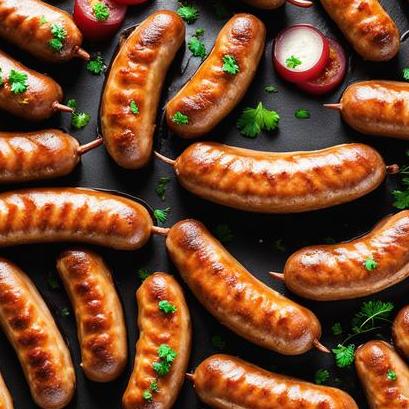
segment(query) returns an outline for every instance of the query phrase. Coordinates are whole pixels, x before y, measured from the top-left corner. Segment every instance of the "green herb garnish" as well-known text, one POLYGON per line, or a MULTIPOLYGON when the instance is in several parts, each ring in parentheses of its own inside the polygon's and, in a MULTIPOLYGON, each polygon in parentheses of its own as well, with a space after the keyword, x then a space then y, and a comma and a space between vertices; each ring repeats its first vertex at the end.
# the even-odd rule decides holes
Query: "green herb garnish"
POLYGON ((48 21, 44 15, 41 16, 39 21, 40 25, 43 25, 47 23, 48 21))
POLYGON ((378 264, 377 263, 372 257, 368 257, 363 263, 366 270, 371 271, 375 270, 376 269, 378 264))
POLYGON ((195 7, 191 5, 184 5, 180 7, 179 7, 177 11, 178 15, 185 21, 189 24, 193 23, 198 19, 199 15, 199 10, 195 7))
POLYGON ((187 125, 189 122, 189 117, 180 112, 176 112, 172 117, 172 122, 173 122, 179 125, 187 125))
POLYGON ((160 310, 166 314, 172 314, 176 312, 177 311, 177 307, 166 300, 161 300, 158 305, 160 310))
POLYGON ((74 99, 69 99, 66 104, 67 106, 71 108, 75 111, 77 107, 77 101, 74 99))
POLYGON ((153 363, 153 368, 156 373, 161 377, 166 376, 169 372, 171 366, 177 355, 177 354, 170 346, 166 344, 162 344, 158 350, 159 361, 153 363))
POLYGON ((60 312, 60 313, 62 317, 66 317, 70 316, 70 310, 66 307, 65 307, 61 309, 60 312))
POLYGON ((0 86, 1 88, 4 84, 4 80, 2 74, 2 70, 0 67, 0 86))
POLYGON ((158 384, 156 380, 155 380, 151 382, 150 386, 150 390, 154 392, 158 392, 159 390, 158 384))
POLYGON ((137 272, 138 278, 142 281, 143 281, 151 275, 153 274, 150 272, 145 268, 139 268, 137 272))
POLYGON ((239 66, 235 57, 230 55, 225 55, 223 58, 223 71, 231 75, 235 75, 240 72, 240 70, 239 66))
POLYGON ((169 212, 170 212, 171 208, 169 207, 165 209, 155 209, 154 212, 154 216, 156 219, 158 224, 163 224, 167 221, 169 212))
POLYGON ((297 109, 294 114, 297 119, 309 119, 311 116, 310 112, 308 110, 304 109, 297 109))
POLYGON ((333 335, 338 336, 342 334, 343 332, 342 326, 340 322, 335 322, 331 328, 331 330, 333 335))
POLYGON ((96 56, 88 61, 86 68, 91 74, 95 75, 99 75, 106 71, 106 65, 102 56, 96 56))
POLYGON ((188 48, 191 52, 194 57, 199 57, 203 60, 206 56, 207 55, 206 48, 204 42, 200 40, 195 36, 194 36, 189 40, 188 44, 188 48))
POLYGON ((205 31, 203 28, 199 28, 197 29, 196 30, 194 36, 198 38, 204 35, 205 31))
POLYGON ((386 375, 388 380, 392 381, 396 381, 397 379, 397 375, 395 371, 393 370, 388 370, 386 375))
POLYGON ((275 86, 271 85, 267 86, 266 85, 264 89, 266 91, 264 92, 271 93, 277 93, 278 91, 278 90, 275 86))
POLYGON ((153 396, 150 390, 144 390, 143 393, 143 399, 147 401, 152 401, 153 397, 153 396))
POLYGON ((346 346, 339 344, 337 348, 331 349, 335 356, 337 367, 343 368, 351 366, 354 361, 355 357, 355 346, 354 344, 350 344, 346 346))
POLYGON ((302 64, 301 60, 296 57, 296 56, 293 55, 288 58, 287 58, 286 62, 286 66, 289 68, 294 69, 298 66, 302 64))
POLYGON ((107 21, 110 15, 110 10, 108 6, 104 3, 102 2, 98 2, 94 4, 93 9, 93 13, 95 17, 98 21, 107 21))
POLYGON ((171 181, 170 177, 161 177, 159 180, 155 189, 155 191, 162 201, 164 201, 168 183, 171 181))
POLYGON ((404 80, 409 81, 409 67, 405 68, 402 71, 402 76, 404 80))
POLYGON ((89 114, 84 112, 75 112, 72 114, 71 123, 72 127, 76 128, 77 129, 81 129, 87 126, 90 121, 91 118, 89 114))
POLYGON ((66 39, 67 33, 64 27, 60 24, 52 24, 50 29, 53 36, 53 38, 49 41, 49 45, 52 50, 56 52, 60 52, 63 48, 65 39, 66 39))
POLYGON ((130 105, 129 103, 131 113, 135 115, 139 114, 139 108, 134 100, 131 100, 130 105))
POLYGON ((326 369, 319 369, 315 374, 315 375, 314 379, 316 384, 320 385, 324 384, 329 380, 330 376, 330 374, 328 370, 326 369))

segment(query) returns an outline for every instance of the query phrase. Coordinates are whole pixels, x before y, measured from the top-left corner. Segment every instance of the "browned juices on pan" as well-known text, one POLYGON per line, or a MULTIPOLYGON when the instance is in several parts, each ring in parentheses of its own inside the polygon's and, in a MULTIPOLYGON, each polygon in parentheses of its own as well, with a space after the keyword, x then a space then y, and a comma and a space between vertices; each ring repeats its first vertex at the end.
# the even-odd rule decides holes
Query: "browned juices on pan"
POLYGON ((15 350, 24 371, 33 399, 38 406, 44 409, 58 409, 67 406, 73 396, 75 388, 75 374, 70 355, 67 347, 46 304, 29 278, 14 264, 4 259, 0 259, 0 325, 15 350))
POLYGON ((239 335, 256 344, 275 351, 285 355, 294 355, 301 354, 312 348, 320 337, 321 333, 320 323, 313 313, 307 309, 293 302, 267 286, 252 275, 212 236, 202 223, 194 220, 185 220, 178 223, 171 228, 166 240, 166 245, 169 255, 186 283, 205 308, 221 322, 239 335))
POLYGON ((370 341, 358 348, 355 358, 355 365, 357 372, 366 394, 369 405, 371 409, 404 409, 409 408, 409 370, 405 362, 399 356, 392 346, 383 341, 370 341))
POLYGON ((246 92, 255 75, 260 60, 264 50, 266 33, 265 24, 252 14, 237 14, 228 21, 217 37, 214 48, 208 57, 189 81, 168 103, 166 107, 166 114, 168 127, 179 136, 186 138, 199 137, 211 131, 223 118, 227 116, 240 101, 246 92), (223 59, 226 55, 234 57, 239 67, 239 72, 235 74, 226 73, 223 69, 223 59), (188 124, 178 124, 172 119, 178 111, 189 118, 188 124))
POLYGON ((407 358, 409 358, 409 306, 405 306, 405 307, 401 309, 393 323, 392 332, 393 336, 394 344, 405 356, 407 358))
POLYGON ((39 0, 0 0, 0 37, 14 44, 38 58, 52 63, 62 62, 67 61, 77 56, 84 58, 89 58, 89 55, 80 48, 82 41, 82 35, 69 14, 58 8, 39 0), (52 30, 53 25, 58 25, 65 30, 66 36, 63 42, 61 50, 57 51, 52 48, 49 43, 54 37, 52 30))
POLYGON ((127 336, 122 306, 115 288, 111 273, 101 257, 89 250, 70 250, 62 253, 57 261, 57 269, 67 291, 74 309, 77 323, 77 329, 81 350, 82 361, 81 366, 88 378, 97 382, 108 382, 114 380, 122 373, 127 361, 127 336))
POLYGON ((207 142, 193 144, 187 148, 177 160, 174 166, 179 182, 189 191, 207 200, 242 210, 263 213, 291 213, 309 211, 333 206, 354 200, 370 192, 379 186, 386 176, 386 167, 380 155, 371 147, 361 144, 346 144, 316 151, 277 153, 256 151, 207 142))
POLYGON ((300 409, 308 408, 317 409, 358 409, 357 404, 349 395, 339 389, 307 383, 301 380, 269 372, 235 357, 227 355, 213 355, 201 363, 196 369, 192 377, 195 389, 201 400, 212 408, 225 409, 300 409))
POLYGON ((398 29, 395 23, 383 8, 378 0, 321 0, 321 4, 340 29, 351 44, 357 53, 361 55, 365 60, 374 61, 387 61, 391 59, 399 52, 400 44, 400 37, 398 29))
POLYGON ((1 374, 0 375, 0 409, 12 409, 14 408, 12 399, 10 394, 5 383, 1 374))
POLYGON ((404 139, 409 139, 409 83, 393 81, 365 81, 355 83, 348 87, 344 93, 340 103, 340 108, 343 119, 353 128, 362 133, 370 135, 387 136, 404 139))
POLYGON ((124 409, 172 409, 183 383, 190 355, 191 345, 191 329, 190 314, 181 288, 173 277, 164 273, 156 273, 146 279, 137 291, 139 339, 136 345, 136 353, 134 367, 122 401, 124 409), (158 361, 158 350, 161 345, 167 345, 176 352, 176 356, 170 367, 169 373, 161 377, 153 368, 153 364, 158 361), (167 313, 160 309, 158 304, 162 301, 167 301, 177 309, 167 313), (152 397, 148 400, 143 396, 145 391, 151 392, 152 397), (151 388, 156 382, 157 388, 151 388))
POLYGON ((148 212, 142 205, 122 196, 83 188, 33 188, 29 189, 6 192, 0 194, 0 247, 23 244, 62 241, 85 242, 123 250, 134 250, 140 248, 149 240, 152 230, 152 220, 148 212))
MULTIPOLYGON (((3 84, 0 88, 0 109, 19 117, 31 121, 39 121, 47 119, 57 112, 55 104, 60 102, 64 96, 61 88, 54 80, 47 76, 34 71, 21 64, 0 50, 0 62, 1 76, 3 84), (27 75, 27 91, 20 93, 16 93, 12 91, 12 85, 9 80, 10 72, 13 70, 27 75)), ((1 30, 1 10, 0 12, 0 32, 1 30)), ((1 9, 1 0, 0 1, 0 11, 1 9)))
POLYGON ((107 150, 116 163, 125 168, 134 169, 141 168, 149 161, 152 151, 153 137, 155 129, 157 111, 162 88, 166 73, 185 37, 185 26, 182 19, 173 11, 163 10, 154 13, 141 23, 124 42, 115 58, 107 80, 101 106, 101 118, 102 132, 107 150))
POLYGON ((290 257, 286 264, 284 271, 285 283, 290 290, 303 297, 321 301, 352 299, 376 293, 401 281, 409 276, 409 211, 402 211, 385 219, 380 223, 369 233, 357 239, 344 243, 329 245, 312 246, 299 250, 290 257), (367 260, 374 260, 376 264, 375 268, 369 270, 365 265, 367 260))

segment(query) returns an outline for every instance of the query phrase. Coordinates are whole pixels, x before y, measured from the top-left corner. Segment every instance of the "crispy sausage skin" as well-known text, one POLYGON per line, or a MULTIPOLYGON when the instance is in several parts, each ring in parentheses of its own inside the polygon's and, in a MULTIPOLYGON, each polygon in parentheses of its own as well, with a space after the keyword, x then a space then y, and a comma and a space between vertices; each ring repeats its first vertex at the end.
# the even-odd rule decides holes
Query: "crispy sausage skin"
POLYGON ((0 375, 0 409, 12 409, 14 408, 11 396, 8 390, 3 378, 1 374, 0 375))
POLYGON ((127 361, 127 337, 123 311, 110 271, 102 259, 96 254, 88 250, 70 250, 62 253, 57 261, 57 269, 72 303, 77 323, 77 329, 81 350, 82 361, 81 366, 88 378, 97 382, 108 382, 114 380, 122 373, 127 361))
POLYGON ((292 213, 308 211, 324 208, 352 201, 372 191, 380 185, 386 176, 386 167, 380 155, 371 147, 361 144, 347 144, 316 151, 280 153, 261 152, 208 142, 194 144, 187 148, 175 162, 174 168, 180 184, 191 192, 203 198, 226 206, 248 211, 264 213, 292 213))
POLYGON ((406 306, 400 310, 393 323, 392 332, 393 336, 394 344, 408 359, 409 355, 409 306, 406 306))
POLYGON ((168 103, 166 107, 167 126, 175 133, 184 138, 199 137, 209 132, 225 117, 230 113, 243 97, 254 77, 265 46, 266 29, 262 21, 250 14, 237 14, 229 20, 218 35, 212 52, 194 75, 182 89, 168 103), (236 60, 240 71, 235 75, 223 72, 223 60, 224 56, 233 56, 236 60), (188 124, 177 124, 173 119, 177 111, 190 118, 188 124))
POLYGON ((378 0, 321 0, 321 3, 326 11, 338 26, 358 54, 362 56, 365 60, 374 61, 387 61, 391 59, 399 52, 400 44, 400 37, 398 29, 395 23, 383 8, 378 0))
POLYGON ((286 355, 295 355, 304 353, 316 345, 321 333, 320 323, 313 313, 281 295, 258 280, 245 269, 209 232, 201 222, 193 220, 185 220, 178 223, 171 228, 166 240, 166 245, 169 255, 185 281, 195 295, 208 311, 230 329, 253 343, 286 355))
MULTIPOLYGON (((61 88, 54 80, 47 76, 34 71, 26 67, 9 56, 0 50, 0 62, 1 76, 3 84, 0 88, 0 109, 19 117, 31 121, 40 121, 48 118, 58 111, 55 105, 63 99, 63 93, 61 88), (12 70, 27 74, 27 90, 22 93, 14 93, 8 79, 12 70)), ((0 15, 0 32, 1 30, 1 13, 0 15)), ((0 1, 0 9, 1 7, 1 0, 0 1)))
POLYGON ((348 87, 344 93, 339 106, 343 119, 353 128, 359 132, 369 135, 386 136, 409 140, 409 84, 395 81, 364 81, 355 83, 348 87))
POLYGON ((366 394, 369 405, 371 409, 401 409, 409 407, 409 369, 405 363, 388 343, 381 341, 371 341, 358 348, 355 359, 355 364, 357 372, 366 394), (396 379, 389 377, 392 370, 396 375, 396 379))
POLYGON ((338 389, 309 383, 293 378, 269 372, 235 357, 220 354, 209 357, 197 367, 192 377, 195 389, 201 400, 212 408, 223 409, 270 409, 274 408, 287 409, 297 409, 306 408, 317 409, 321 408, 336 409, 358 409, 357 404, 348 394, 338 389))
POLYGON ((71 401, 75 388, 75 374, 69 351, 60 333, 48 308, 32 282, 17 266, 5 259, 0 259, 0 325, 14 348, 20 361, 30 388, 33 399, 37 405, 44 409, 57 409, 65 407, 71 401))
POLYGON ((123 409, 143 409, 147 408, 164 409, 172 409, 183 383, 190 356, 191 344, 191 329, 190 314, 181 288, 174 278, 168 274, 162 273, 156 273, 146 279, 137 291, 136 295, 138 306, 138 315, 139 339, 136 345, 136 354, 134 368, 130 378, 128 386, 123 397, 123 409), (170 346, 177 354, 167 375, 159 377, 152 367, 153 363, 158 361, 158 348, 164 344, 170 346), (167 301, 177 308, 174 313, 166 313, 158 308, 161 301, 167 301), (147 401, 143 396, 144 391, 150 390, 152 394, 151 402, 147 401), (151 390, 149 385, 156 381, 158 388, 157 392, 151 390))
POLYGON ((284 271, 284 279, 287 286, 291 291, 305 298, 321 301, 330 301, 357 298, 373 294, 400 282, 409 276, 409 211, 402 211, 383 220, 370 233, 351 241, 339 244, 314 246, 307 247, 296 252, 288 259, 284 271), (376 261, 376 267, 372 269, 365 268, 365 262, 369 259, 376 261))
POLYGON ((166 73, 185 37, 185 26, 182 19, 173 11, 163 10, 154 13, 138 26, 124 43, 114 60, 106 85, 101 104, 101 118, 102 132, 107 150, 116 163, 124 168, 133 169, 141 168, 149 161, 152 152, 153 136, 155 130, 156 116, 162 88, 166 73), (140 112, 136 113, 131 110, 131 104, 135 103, 140 112))
POLYGON ((35 188, 0 193, 0 247, 32 243, 39 243, 61 241, 85 242, 123 250, 134 250, 143 246, 149 239, 153 229, 152 220, 147 210, 140 204, 121 196, 82 188, 35 188))
POLYGON ((80 49, 82 41, 82 34, 76 26, 71 17, 68 13, 42 1, 38 0, 0 0, 0 37, 14 44, 38 58, 51 63, 63 62, 78 56, 89 59, 89 55, 80 49), (48 44, 53 38, 52 27, 57 24, 65 30, 66 34, 61 51, 56 51, 48 44))

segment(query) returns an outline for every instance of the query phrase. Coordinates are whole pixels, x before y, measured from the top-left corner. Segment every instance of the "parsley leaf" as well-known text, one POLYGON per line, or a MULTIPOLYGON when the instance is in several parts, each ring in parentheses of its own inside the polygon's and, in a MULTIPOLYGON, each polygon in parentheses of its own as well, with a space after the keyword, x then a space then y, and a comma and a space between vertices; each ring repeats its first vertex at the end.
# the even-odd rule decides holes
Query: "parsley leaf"
POLYGON ((4 80, 2 74, 2 70, 0 66, 0 86, 1 88, 4 84, 4 80))
POLYGON ((167 221, 168 217, 168 213, 170 212, 171 208, 169 207, 165 209, 155 209, 154 212, 154 217, 156 218, 157 222, 159 225, 164 223, 167 221))
POLYGON ((131 100, 130 105, 129 103, 131 113, 135 115, 139 114, 139 108, 134 100, 131 100))
POLYGON ((180 7, 179 7, 177 11, 178 15, 185 21, 189 24, 193 23, 197 20, 199 16, 199 12, 197 8, 191 5, 184 5, 180 7))
POLYGON ((365 269, 369 271, 372 271, 376 269, 378 264, 377 263, 372 257, 370 257, 366 259, 363 264, 364 264, 365 269))
POLYGON ((394 309, 394 305, 389 302, 383 302, 379 300, 374 300, 372 301, 364 302, 361 307, 360 311, 355 315, 352 321, 353 331, 356 334, 362 333, 364 331, 373 330, 378 321, 389 321, 391 314, 394 309))
POLYGON ((91 74, 95 75, 99 75, 106 71, 106 65, 102 56, 96 56, 88 61, 86 68, 91 74))
POLYGON ((214 232, 215 236, 217 237, 220 242, 225 243, 231 242, 233 240, 234 236, 230 227, 226 224, 220 224, 215 227, 214 232))
POLYGON ((170 369, 170 365, 165 362, 154 362, 152 366, 152 367, 157 374, 157 375, 161 377, 165 376, 169 373, 170 369))
MULTIPOLYGON (((395 200, 393 203, 393 206, 399 209, 405 209, 409 208, 409 177, 404 177, 401 182, 403 186, 404 190, 393 190, 392 194, 395 200)), ((402 169, 401 174, 405 168, 406 170, 406 167, 402 169)))
POLYGON ((194 57, 199 57, 203 60, 205 58, 207 54, 205 44, 195 36, 194 36, 189 40, 188 45, 188 47, 194 57))
POLYGON ((221 335, 215 335, 211 337, 211 342, 214 347, 220 350, 224 350, 226 346, 226 342, 221 335))
POLYGON ((187 125, 189 122, 189 117, 178 111, 172 117, 172 122, 173 122, 179 125, 187 125))
POLYGON ((225 55, 223 58, 223 71, 231 75, 235 75, 240 72, 240 68, 235 57, 230 55, 225 55))
POLYGON ((155 380, 151 382, 150 387, 149 387, 151 391, 156 392, 160 391, 159 390, 158 384, 156 380, 155 380))
POLYGON ((77 101, 74 99, 69 99, 66 104, 67 106, 71 108, 75 111, 77 107, 77 101))
POLYGON ((304 109, 297 109, 294 114, 297 119, 309 119, 311 116, 310 112, 308 110, 304 109))
POLYGON ((332 333, 334 336, 338 336, 342 334, 343 333, 343 329, 341 324, 340 322, 335 322, 331 328, 332 333))
POLYGON ((302 61, 295 56, 293 55, 286 59, 286 66, 289 68, 294 69, 298 66, 302 64, 302 61))
POLYGON ((146 268, 140 268, 137 272, 137 274, 140 280, 143 281, 151 275, 153 273, 149 272, 146 268))
POLYGON ((91 118, 89 114, 84 112, 75 112, 72 114, 71 123, 72 127, 76 128, 77 129, 81 129, 88 125, 88 122, 89 124, 91 118))
POLYGON ((205 31, 203 28, 199 28, 197 29, 196 30, 194 36, 198 38, 204 35, 205 31))
POLYGON ((47 18, 43 15, 40 17, 39 24, 40 22, 40 26, 47 23, 48 22, 47 18))
POLYGON ((409 81, 409 67, 407 67, 403 69, 402 72, 402 76, 404 80, 409 81))
POLYGON ((397 380, 397 376, 396 372, 390 369, 387 372, 387 379, 391 381, 395 381, 397 380))
POLYGON ((166 314, 172 314, 176 312, 177 311, 177 307, 166 300, 161 300, 158 305, 160 310, 166 314))
POLYGON ((166 362, 170 364, 174 361, 177 355, 177 354, 170 346, 166 344, 161 344, 158 350, 158 354, 159 358, 166 362))
POLYGON ((262 130, 266 130, 269 131, 277 128, 280 118, 279 114, 277 112, 266 109, 261 101, 256 108, 246 108, 243 112, 239 118, 237 122, 237 126, 240 130, 242 135, 247 137, 254 138, 259 135, 262 130))
POLYGON ((339 344, 337 348, 331 349, 335 356, 337 367, 343 368, 351 366, 354 361, 355 357, 355 345, 353 344, 346 346, 339 344))
POLYGON ((51 27, 51 32, 53 36, 53 37, 48 43, 50 47, 51 48, 56 52, 60 52, 64 46, 64 42, 66 38, 67 34, 67 33, 64 27, 60 24, 52 24, 51 27))
POLYGON ((24 93, 28 88, 27 79, 28 81, 28 76, 26 73, 22 72, 12 69, 10 72, 9 76, 8 81, 11 86, 11 91, 16 94, 24 93))
POLYGON ((315 374, 314 380, 315 378, 315 383, 319 385, 325 384, 329 379, 330 378, 330 374, 328 370, 326 369, 319 369, 315 374))
POLYGON ((92 10, 95 17, 98 21, 107 21, 110 15, 110 10, 106 4, 102 2, 99 2, 95 3, 92 10))
POLYGON ((143 395, 143 399, 148 401, 152 401, 153 397, 153 396, 150 390, 144 390, 143 395))
POLYGON ((266 91, 264 92, 271 93, 277 93, 278 91, 278 90, 275 86, 271 85, 267 86, 266 85, 264 89, 266 91))
POLYGON ((164 201, 168 183, 171 181, 170 177, 161 177, 158 182, 157 187, 156 185, 155 191, 162 201, 164 201))

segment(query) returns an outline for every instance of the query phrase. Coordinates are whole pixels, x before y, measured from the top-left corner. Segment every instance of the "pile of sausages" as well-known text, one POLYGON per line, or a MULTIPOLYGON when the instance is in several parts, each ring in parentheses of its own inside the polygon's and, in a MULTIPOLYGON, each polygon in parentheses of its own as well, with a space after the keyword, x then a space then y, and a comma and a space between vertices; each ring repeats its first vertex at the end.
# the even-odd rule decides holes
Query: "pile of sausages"
MULTIPOLYGON (((154 233, 165 237, 169 257, 196 298, 220 322, 250 342, 283 355, 300 355, 314 348, 329 352, 320 342, 321 324, 313 312, 271 289, 246 270, 198 220, 182 220, 169 229, 155 226, 148 208, 131 198, 102 191, 80 188, 33 188, 0 193, 0 247, 52 242, 84 243, 131 251, 143 247, 154 233)), ((307 408, 356 409, 358 404, 344 391, 271 373, 230 355, 213 355, 202 362, 192 374, 187 374, 192 338, 190 314, 181 287, 171 275, 159 271, 148 277, 136 292, 139 334, 134 367, 122 399, 123 409, 171 409, 186 377, 191 380, 200 399, 211 407, 221 409, 307 408)), ((0 132, 0 183, 7 184, 61 177, 72 172, 83 154, 103 143, 116 164, 127 169, 140 169, 151 161, 157 113, 165 75, 185 39, 185 24, 175 11, 156 11, 133 30, 121 44, 110 69, 101 100, 101 137, 83 146, 70 135, 55 129, 24 133, 0 132), (137 115, 129 109, 131 101, 139 108, 137 115)), ((350 143, 315 151, 278 153, 253 151, 210 142, 197 142, 188 147, 175 161, 155 152, 158 158, 172 166, 181 185, 203 199, 248 212, 269 213, 298 213, 339 205, 364 196, 382 184, 387 176, 400 170, 396 165, 386 165, 380 154, 369 145, 350 143)), ((369 234, 346 243, 307 247, 291 255, 282 273, 272 272, 273 277, 283 281, 292 292, 304 298, 320 301, 353 299, 376 293, 409 277, 409 211, 402 211, 379 222, 369 234), (369 256, 377 259, 376 271, 367 271, 363 263, 369 256)), ((194 75, 164 107, 168 130, 181 137, 190 139, 207 135, 234 109, 251 85, 265 48, 266 30, 263 22, 251 14, 235 14, 220 31, 212 51, 194 75), (234 76, 224 72, 220 64, 224 55, 233 55, 241 70, 234 76), (178 112, 188 117, 187 123, 176 123, 173 119, 178 112)), ((9 260, 0 259, 0 326, 15 349, 35 403, 43 409, 58 409, 67 406, 75 393, 75 372, 70 353, 49 309, 29 277, 9 260)), ((94 382, 111 382, 123 372, 129 356, 123 309, 109 268, 97 253, 83 248, 72 248, 59 255, 55 265, 75 311, 83 372, 94 382)), ((0 37, 52 64, 78 57, 88 60, 89 54, 81 48, 82 35, 68 14, 39 0, 0 0, 0 37), (67 36, 58 54, 47 46, 52 34, 43 20, 63 26, 67 36)), ((395 348, 382 341, 370 341, 357 350, 355 364, 372 409, 409 406, 409 370, 397 351, 409 357, 409 306, 400 311, 393 326, 395 348), (388 379, 387 371, 394 371, 398 379, 388 379)), ((364 81, 350 85, 339 103, 327 106, 340 111, 346 123, 363 134, 409 139, 409 84, 387 81, 364 81)), ((388 61, 399 52, 399 30, 377 0, 320 0, 324 8, 352 44, 356 52, 369 61, 388 61)), ((63 93, 57 82, 28 68, 0 51, 0 72, 5 80, 13 70, 26 74, 28 87, 24 95, 14 92, 6 80, 0 87, 0 109, 28 121, 41 121, 60 111, 72 110, 61 104, 63 93)), ((0 374, 0 408, 13 409, 12 399, 0 374)), ((244 0, 255 7, 273 9, 286 3, 281 0, 244 0)), ((308 0, 290 0, 294 5, 311 6, 308 0)))

